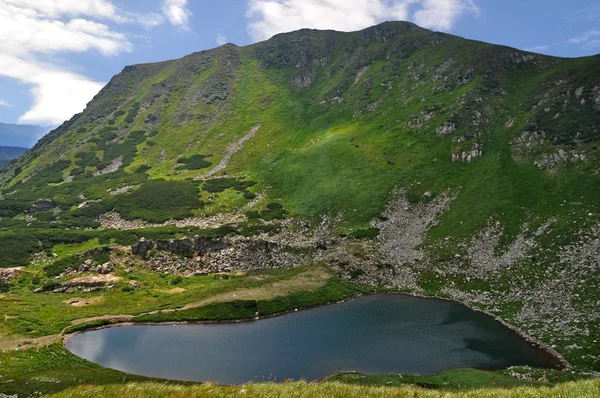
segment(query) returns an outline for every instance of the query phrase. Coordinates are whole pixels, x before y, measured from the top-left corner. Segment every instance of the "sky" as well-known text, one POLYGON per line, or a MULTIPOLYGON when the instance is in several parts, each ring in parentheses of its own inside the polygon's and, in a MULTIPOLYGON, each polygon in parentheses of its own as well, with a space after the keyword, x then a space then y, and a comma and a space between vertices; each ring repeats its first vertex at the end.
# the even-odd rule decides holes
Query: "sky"
POLYGON ((0 0, 0 122, 56 126, 84 109, 86 104, 110 79, 127 65, 179 58, 193 52, 209 49, 229 42, 241 46, 267 39, 275 34, 302 28, 331 29, 346 31, 359 30, 387 20, 407 20, 426 28, 469 38, 555 56, 572 57, 600 54, 600 0, 218 0, 0 0))

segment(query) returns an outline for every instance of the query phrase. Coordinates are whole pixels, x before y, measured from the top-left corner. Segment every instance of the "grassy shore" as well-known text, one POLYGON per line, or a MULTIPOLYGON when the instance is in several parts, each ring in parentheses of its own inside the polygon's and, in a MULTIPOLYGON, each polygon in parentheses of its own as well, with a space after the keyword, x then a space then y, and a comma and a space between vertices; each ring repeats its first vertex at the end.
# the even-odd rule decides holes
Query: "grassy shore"
POLYGON ((529 398, 542 397, 547 398, 584 397, 596 397, 600 395, 600 380, 568 383, 553 387, 520 387, 508 390, 495 388, 456 392, 433 391, 413 386, 393 387, 384 387, 362 386, 339 383, 313 383, 299 382, 278 384, 266 383, 223 387, 208 383, 200 385, 189 386, 150 382, 140 382, 106 385, 96 387, 85 385, 63 391, 50 397, 56 398, 69 398, 99 396, 110 398, 133 397, 137 398, 168 397, 204 397, 208 398, 233 397, 241 397, 274 398, 278 397, 295 398, 323 397, 336 398, 358 397, 385 398, 419 397, 426 398, 469 398, 473 397, 482 398, 529 398))

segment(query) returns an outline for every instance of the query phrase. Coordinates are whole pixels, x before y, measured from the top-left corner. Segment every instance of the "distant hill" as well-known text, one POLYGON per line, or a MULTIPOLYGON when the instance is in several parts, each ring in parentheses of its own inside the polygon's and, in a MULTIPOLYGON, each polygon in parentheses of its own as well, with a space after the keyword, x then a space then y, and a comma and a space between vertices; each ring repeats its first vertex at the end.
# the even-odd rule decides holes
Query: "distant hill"
POLYGON ((0 146, 0 168, 2 168, 8 164, 12 160, 20 156, 27 151, 28 148, 20 147, 0 146))
POLYGON ((42 126, 34 125, 8 124, 0 123, 0 145, 12 147, 31 147, 42 137, 49 132, 51 128, 42 126))

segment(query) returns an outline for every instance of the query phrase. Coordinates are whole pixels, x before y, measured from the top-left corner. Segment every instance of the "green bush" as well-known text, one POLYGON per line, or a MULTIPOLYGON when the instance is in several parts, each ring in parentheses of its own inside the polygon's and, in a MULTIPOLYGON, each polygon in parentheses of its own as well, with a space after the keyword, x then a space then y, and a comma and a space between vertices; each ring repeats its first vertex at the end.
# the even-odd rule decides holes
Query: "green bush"
POLYGON ((115 209, 126 219, 135 219, 139 218, 154 222, 162 222, 172 219, 180 219, 192 216, 192 210, 203 207, 204 204, 198 197, 199 190, 197 185, 191 182, 180 181, 150 180, 142 184, 140 188, 127 194, 114 197, 112 200, 115 209))
POLYGON ((128 112, 125 118, 125 122, 129 124, 132 123, 137 116, 140 107, 140 103, 139 102, 135 102, 132 106, 132 107, 128 112))
POLYGON ((192 170, 199 170, 211 166, 211 162, 205 160, 206 157, 209 157, 206 155, 194 155, 188 158, 178 158, 178 162, 184 164, 176 168, 179 170, 185 170, 183 169, 192 170))
POLYGON ((51 264, 45 267, 46 274, 50 277, 58 276, 59 275, 69 268, 76 268, 82 263, 81 259, 77 256, 69 256, 55 261, 51 264))
POLYGON ((366 229, 362 229, 354 231, 349 235, 351 236, 359 239, 364 238, 374 238, 378 236, 380 232, 379 228, 368 228, 366 229))

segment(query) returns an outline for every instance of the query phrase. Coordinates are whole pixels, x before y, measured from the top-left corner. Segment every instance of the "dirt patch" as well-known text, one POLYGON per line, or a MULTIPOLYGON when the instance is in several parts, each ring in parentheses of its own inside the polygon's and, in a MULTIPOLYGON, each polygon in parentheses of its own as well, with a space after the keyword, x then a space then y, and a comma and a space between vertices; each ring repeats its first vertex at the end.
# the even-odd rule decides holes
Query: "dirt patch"
POLYGON ((186 291, 186 289, 178 287, 167 290, 157 290, 158 292, 170 294, 180 294, 186 291))
POLYGON ((77 298, 71 298, 67 300, 63 302, 73 307, 83 307, 100 303, 103 299, 103 296, 96 296, 98 297, 87 298, 89 299, 77 298))
POLYGON ((60 341, 60 335, 57 334, 35 338, 27 338, 11 340, 0 340, 0 350, 14 350, 18 349, 20 350, 24 349, 37 348, 43 347, 60 341))
POLYGON ((63 285, 68 286, 86 285, 101 284, 116 284, 121 278, 114 275, 109 274, 107 275, 99 275, 87 276, 75 278, 65 282, 63 285))
POLYGON ((270 278, 270 275, 257 275, 255 276, 251 276, 247 278, 248 280, 253 281, 262 281, 267 279, 270 278))

